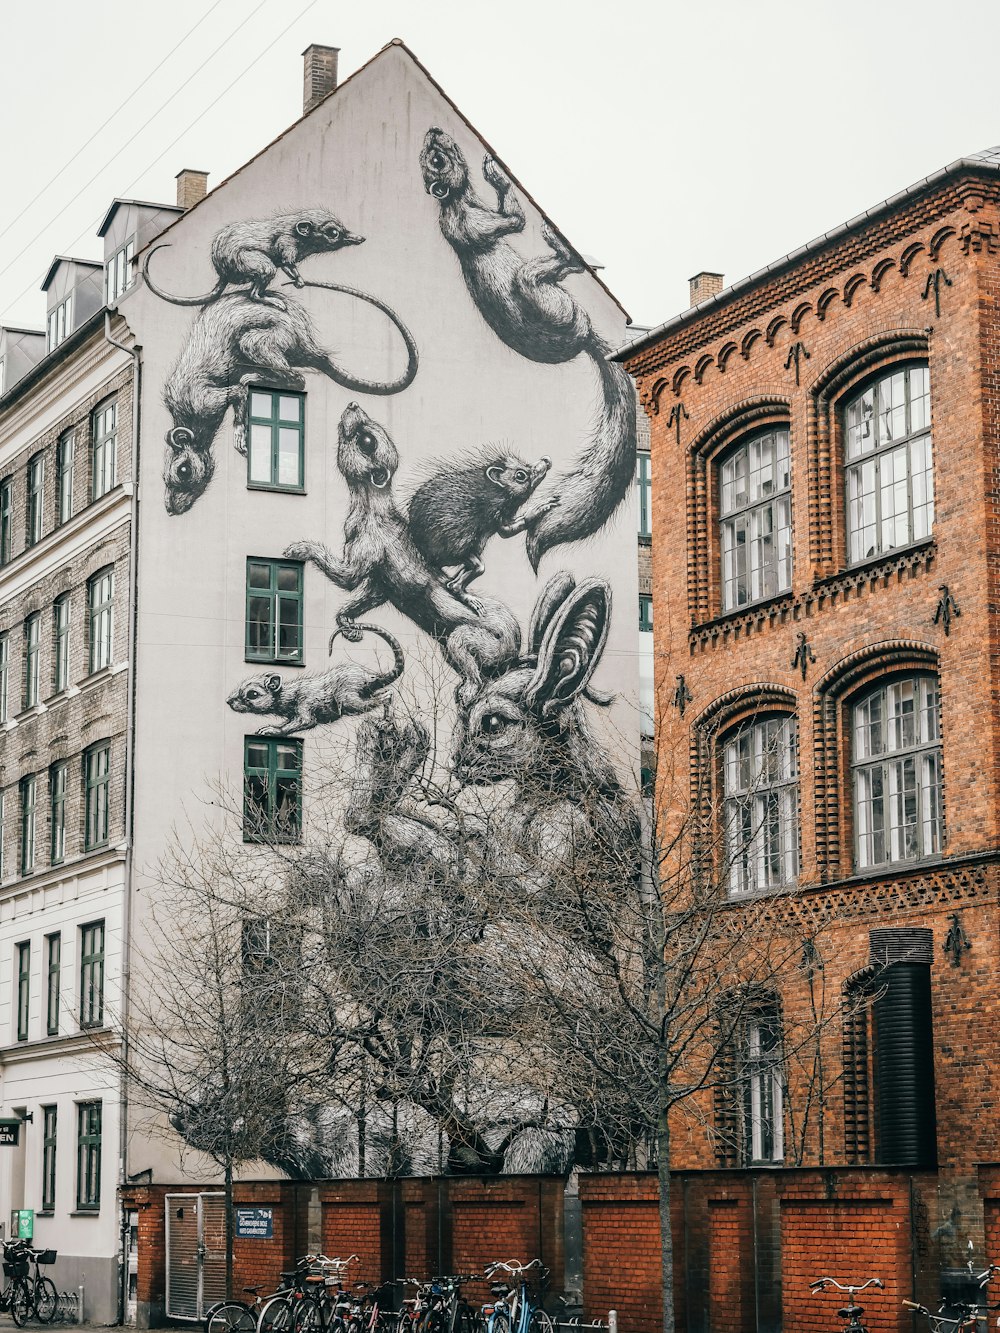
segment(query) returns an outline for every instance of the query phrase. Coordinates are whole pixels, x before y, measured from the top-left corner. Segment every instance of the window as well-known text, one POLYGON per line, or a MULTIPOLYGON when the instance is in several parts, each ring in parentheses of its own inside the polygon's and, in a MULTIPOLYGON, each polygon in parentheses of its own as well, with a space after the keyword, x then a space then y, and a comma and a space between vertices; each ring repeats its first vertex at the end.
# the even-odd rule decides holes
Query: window
POLYGON ((641 594, 639 598, 639 630, 642 632, 652 633, 653 629, 653 599, 650 595, 641 594))
POLYGON ((102 1104, 98 1101, 78 1105, 77 1192, 76 1205, 78 1210, 100 1210, 101 1142, 102 1104))
POLYGON ((73 431, 67 431, 58 439, 56 457, 56 524, 63 524, 72 517, 73 509, 75 435, 73 431))
POLYGON ((36 612, 26 618, 24 625, 24 682, 22 700, 22 707, 25 709, 36 706, 39 701, 39 661, 41 614, 36 612))
POLYGON ((780 1020, 776 1009, 766 1009, 750 1015, 745 1030, 746 1047, 744 1081, 746 1141, 751 1163, 780 1162, 783 1158, 783 1064, 780 1020))
POLYGON ((110 742, 104 742, 88 750, 84 757, 85 803, 85 850, 90 850, 107 844, 109 833, 109 802, 110 742))
POLYGON ((901 678, 872 690, 853 706, 853 762, 856 866, 860 869, 919 859, 940 852, 942 819, 941 762, 938 688, 934 677, 927 675, 901 678))
POLYGON ((46 1021, 46 1035, 58 1035, 60 1015, 61 953, 61 935, 57 932, 46 936, 47 964, 46 1021))
POLYGON ((647 452, 637 454, 636 478, 638 533, 639 538, 651 539, 651 458, 647 452))
POLYGON ((50 823, 50 857, 52 865, 64 861, 66 847, 65 836, 66 831, 65 818, 68 764, 63 761, 52 766, 49 771, 50 823))
POLYGON ((66 593, 57 598, 53 605, 53 687, 55 694, 65 691, 69 684, 69 662, 70 594, 66 593))
POLYGON ((787 715, 752 721, 722 740, 722 769, 725 860, 725 876, 731 897, 774 888, 794 882, 798 872, 798 804, 797 739, 795 719, 787 715))
POLYGON ((134 278, 132 266, 135 250, 135 241, 133 237, 112 256, 105 266, 105 282, 106 304, 111 305, 126 291, 132 286, 134 278))
POLYGON ((21 874, 25 875, 33 869, 35 864, 36 778, 33 774, 21 779, 19 786, 21 811, 21 874))
POLYGON ((0 635, 0 723, 7 721, 9 710, 9 636, 6 632, 0 635))
POLYGON ((298 840, 301 826, 301 787, 302 741, 279 738, 245 737, 244 840, 293 842, 298 840))
POLYGON ((52 1212, 55 1207, 57 1124, 57 1107, 53 1105, 41 1107, 43 1121, 42 1212, 52 1212))
POLYGON ((17 994, 17 1041, 26 1041, 28 1037, 30 991, 30 941, 25 941, 16 944, 17 994))
POLYGON ((27 471, 26 547, 30 547, 39 541, 43 535, 44 517, 44 454, 38 454, 29 460, 27 471))
POLYGON ((256 661, 286 661, 301 662, 303 655, 303 571, 302 564, 269 560, 247 559, 246 615, 246 659, 256 661))
POLYGON ((89 623, 89 669, 92 673, 111 665, 113 645, 113 615, 114 571, 110 567, 99 572, 88 581, 87 588, 89 623))
POLYGON ((0 565, 8 563, 12 557, 12 514, 13 478, 8 478, 0 482, 0 565))
POLYGON ((86 1028, 100 1026, 103 1022, 105 963, 104 945, 105 937, 105 928, 103 920, 81 927, 80 1026, 86 1028))
POLYGON ((874 382, 846 404, 844 413, 846 506, 849 563, 858 563, 930 536, 933 527, 934 504, 930 417, 929 373, 925 364, 898 368, 874 382))
POLYGON ((73 330, 73 298, 71 293, 57 306, 48 314, 47 345, 47 351, 51 351, 64 341, 73 330))
POLYGON ((92 500, 98 500, 115 486, 116 477, 117 401, 112 400, 97 409, 92 416, 92 500))
POLYGON ((723 611, 729 611, 755 601, 769 598, 791 588, 791 515, 789 435, 786 429, 775 429, 752 438, 727 455, 719 465, 719 500, 723 611))
POLYGON ((248 485, 262 487, 301 490, 304 484, 304 396, 253 388, 250 397, 250 441, 248 463, 248 485))

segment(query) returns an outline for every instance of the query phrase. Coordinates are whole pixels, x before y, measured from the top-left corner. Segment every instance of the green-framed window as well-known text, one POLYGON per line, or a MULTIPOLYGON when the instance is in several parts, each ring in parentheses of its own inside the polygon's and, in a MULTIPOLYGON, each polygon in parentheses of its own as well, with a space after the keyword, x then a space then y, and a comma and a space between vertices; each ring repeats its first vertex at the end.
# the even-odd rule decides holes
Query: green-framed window
POLYGON ((107 845, 109 834, 110 742, 102 742, 88 749, 84 756, 85 810, 85 851, 107 845))
POLYGON ((43 1132, 42 1189, 42 1212, 53 1212, 55 1207, 56 1183, 57 1119, 57 1107, 53 1105, 41 1106, 43 1121, 43 1132))
POLYGON ((253 388, 250 393, 248 469, 248 485, 252 487, 273 488, 300 491, 304 488, 304 395, 253 388))
POLYGON ((109 567, 100 571, 88 580, 87 587, 89 629, 89 669, 92 673, 111 665, 113 649, 113 620, 114 574, 113 568, 109 567))
POLYGON ((79 1211, 99 1211, 101 1198, 102 1105, 99 1101, 78 1104, 77 1175, 76 1206, 79 1211))
POLYGON ((297 842, 301 831, 301 804, 302 744, 301 740, 254 736, 245 738, 244 840, 252 842, 297 842))
POLYGON ((116 480, 117 408, 117 400, 113 399, 98 407, 92 415, 92 499, 97 500, 113 488, 116 480))
POLYGON ((5 632, 0 635, 0 723, 7 721, 9 710, 9 663, 10 659, 9 646, 9 634, 5 632))
POLYGON ((35 544, 42 538, 44 526, 44 454, 38 453, 29 460, 27 469, 26 524, 26 548, 35 544))
POLYGON ((16 960, 17 1007, 17 1028, 16 1035, 19 1042, 28 1040, 30 994, 30 961, 31 950, 30 941, 23 941, 15 944, 16 960))
POLYGON ((651 633, 653 630, 653 601, 652 596, 645 594, 640 594, 639 601, 639 631, 651 633))
POLYGON ((64 761, 54 764, 49 770, 50 828, 50 858, 52 864, 59 864, 64 860, 66 847, 66 801, 68 770, 68 764, 64 761))
POLYGON ((36 775, 26 775, 19 782, 20 798, 21 828, 20 847, 21 875, 27 874, 35 867, 36 849, 36 775))
POLYGON ((74 462, 75 450, 75 432, 70 430, 61 435, 57 443, 56 458, 56 524, 63 524, 71 518, 73 513, 74 462))
POLYGON ((0 482, 0 565, 8 564, 12 557, 12 520, 13 498, 13 479, 9 477, 0 482))
POLYGON ((301 662, 303 658, 303 568, 301 563, 248 557, 246 573, 246 620, 245 653, 247 661, 288 662, 301 662))
POLYGON ((39 701, 39 670, 41 627, 41 615, 37 612, 26 617, 24 624, 24 672, 23 709, 34 707, 39 701))
POLYGON ((636 475, 638 537, 650 540, 652 534, 651 471, 651 462, 649 453, 642 452, 637 455, 636 475))
POLYGON ((53 605, 53 687, 56 694, 66 690, 69 684, 70 612, 71 607, 70 594, 66 592, 56 599, 53 605))
POLYGON ((46 1033, 51 1036, 58 1035, 60 1018, 61 958, 61 933, 55 932, 46 936, 46 1033))
POLYGON ((80 930, 81 947, 80 960, 80 1026, 84 1028, 97 1027, 103 1023, 105 968, 105 924, 103 920, 83 925, 80 930))

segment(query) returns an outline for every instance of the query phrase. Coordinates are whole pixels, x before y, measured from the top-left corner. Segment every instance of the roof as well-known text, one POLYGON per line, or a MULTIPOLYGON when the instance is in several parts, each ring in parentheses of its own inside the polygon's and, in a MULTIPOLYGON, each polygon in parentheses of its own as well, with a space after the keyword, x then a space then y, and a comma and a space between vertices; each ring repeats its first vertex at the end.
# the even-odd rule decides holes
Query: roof
POLYGON ((45 330, 32 329, 12 326, 0 325, 0 333, 8 333, 44 337, 46 336, 45 330))
POLYGON ((109 228, 115 213, 120 206, 134 206, 152 209, 159 211, 174 211, 179 214, 185 211, 180 206, 135 199, 129 199, 116 197, 112 202, 100 225, 97 235, 103 238, 109 228))
MULTIPOLYGON (((216 192, 237 176, 277 143, 286 137, 299 123, 315 113, 329 98, 335 97, 349 84, 393 48, 400 48, 433 87, 448 104, 463 123, 484 145, 489 153, 502 168, 525 197, 574 253, 580 256, 586 266, 586 270, 621 311, 627 323, 631 324, 631 318, 619 300, 595 270, 591 262, 578 251, 525 187, 521 183, 516 175, 448 95, 410 48, 399 38, 393 38, 366 62, 341 82, 313 107, 218 184, 200 200, 183 212, 185 219, 216 192)), ((183 219, 177 217, 156 240, 161 240, 164 233, 183 219)))
POLYGON ((45 292, 50 284, 56 268, 62 263, 73 264, 86 267, 103 268, 102 261, 83 259, 61 255, 55 255, 41 285, 41 290, 45 292))
POLYGON ((897 208, 902 204, 935 188, 950 177, 967 172, 1000 175, 1000 144, 958 159, 791 252, 678 314, 617 351, 611 359, 621 361, 658 342, 665 336, 698 319, 706 313, 730 302, 751 288, 792 267, 804 258, 817 252, 897 208))

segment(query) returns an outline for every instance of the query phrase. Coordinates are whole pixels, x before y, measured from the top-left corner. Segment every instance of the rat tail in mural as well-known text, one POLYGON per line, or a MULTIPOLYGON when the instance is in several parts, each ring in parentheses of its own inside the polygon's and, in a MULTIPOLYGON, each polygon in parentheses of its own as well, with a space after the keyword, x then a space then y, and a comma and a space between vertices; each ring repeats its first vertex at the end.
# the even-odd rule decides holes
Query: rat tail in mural
POLYGON ((590 439, 569 470, 554 481, 551 488, 559 498, 558 505, 544 513, 532 524, 527 541, 527 554, 536 573, 542 556, 557 545, 581 540, 598 532, 616 511, 629 492, 635 470, 636 440, 636 398, 633 383, 622 365, 607 359, 610 348, 593 333, 584 350, 593 360, 600 379, 602 393, 599 414, 590 439))
POLYGON ((229 284, 225 277, 220 277, 215 287, 208 293, 195 297, 184 297, 173 295, 157 287, 150 277, 148 271, 150 261, 152 257, 159 249, 168 248, 166 244, 154 246, 145 257, 142 267, 142 275, 146 284, 155 296, 169 303, 179 306, 190 307, 207 305, 218 299, 226 290, 229 284))
MULTIPOLYGON (((393 655, 393 666, 382 675, 374 677, 363 689, 364 696, 369 697, 395 683, 402 675, 405 668, 405 657, 399 641, 382 627, 371 623, 358 623, 354 626, 357 630, 370 632, 381 638, 391 648, 393 655)), ((329 654, 332 654, 334 641, 344 632, 339 628, 332 633, 329 642, 329 654)))

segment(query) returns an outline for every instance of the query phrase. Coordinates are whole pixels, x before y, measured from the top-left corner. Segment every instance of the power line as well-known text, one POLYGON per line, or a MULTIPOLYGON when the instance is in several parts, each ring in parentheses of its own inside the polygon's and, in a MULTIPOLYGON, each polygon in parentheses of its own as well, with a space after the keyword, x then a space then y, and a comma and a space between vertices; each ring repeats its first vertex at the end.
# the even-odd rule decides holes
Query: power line
MULTIPOLYGON (((117 157, 135 141, 139 136, 180 93, 233 38, 249 21, 258 12, 267 4, 268 0, 260 0, 256 6, 227 36, 178 88, 174 90, 155 112, 139 127, 125 143, 118 148, 112 156, 67 202, 63 207, 68 207, 73 203, 110 167, 117 157)), ((31 248, 34 243, 34 237, 0 270, 0 278, 31 248)), ((151 163, 148 163, 141 173, 134 179, 138 180, 145 171, 162 157, 177 140, 175 139, 172 144, 151 163)), ((70 245, 75 245, 81 238, 89 233, 91 227, 89 226, 72 241, 70 245)), ((30 284, 15 300, 19 300, 24 295, 32 289, 30 284)), ((267 49, 266 47, 256 59, 253 64, 263 57, 267 49)), ((192 128, 205 113, 203 112, 188 128, 192 128)), ((215 105, 214 100, 205 111, 215 105)), ((125 187, 126 190, 130 189, 135 180, 130 185, 125 187)), ((282 36, 286 28, 278 37, 282 36)), ((314 4, 318 0, 313 0, 314 4)), ((230 84, 230 88, 234 85, 230 84)))
POLYGON ((72 154, 62 166, 22 209, 0 232, 0 238, 6 235, 16 224, 93 142, 98 136, 134 98, 159 71, 179 48, 215 10, 224 0, 216 0, 211 6, 171 49, 78 149, 72 154))

